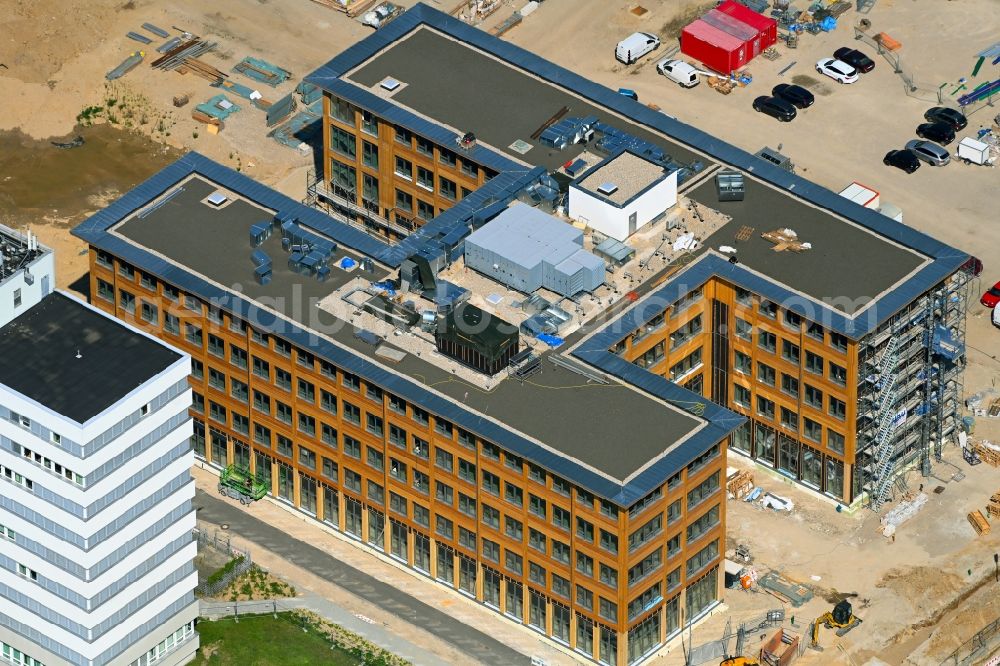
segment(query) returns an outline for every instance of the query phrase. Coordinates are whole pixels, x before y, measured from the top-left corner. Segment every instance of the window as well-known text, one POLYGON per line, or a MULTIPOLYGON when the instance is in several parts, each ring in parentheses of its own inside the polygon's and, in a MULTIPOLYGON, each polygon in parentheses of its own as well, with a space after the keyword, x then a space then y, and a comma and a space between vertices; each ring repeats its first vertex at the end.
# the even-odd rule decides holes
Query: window
POLYGON ((315 403, 315 387, 312 383, 300 378, 297 383, 298 391, 298 397, 310 403, 315 403))
POLYGON ((627 609, 629 620, 633 619, 647 610, 657 603, 662 599, 661 587, 661 583, 656 583, 629 603, 627 609))
POLYGON ((484 470, 482 473, 482 489, 498 497, 500 493, 500 480, 498 476, 484 470))
POLYGON ((782 340, 782 357, 786 360, 796 365, 800 364, 800 348, 796 345, 786 340, 782 340))
POLYGON ((453 539, 454 531, 454 526, 452 521, 440 515, 436 515, 435 520, 435 530, 437 534, 447 539, 453 539))
POLYGON ((355 438, 345 435, 343 439, 344 449, 345 454, 356 459, 360 460, 361 454, 361 443, 355 438))
POLYGON ((830 345, 834 348, 845 353, 847 351, 848 343, 848 338, 842 334, 830 331, 830 345))
POLYGON ((600 596, 599 601, 599 615, 605 619, 613 622, 617 620, 617 604, 610 601, 600 596))
POLYGON ((389 473, 391 477, 405 484, 408 483, 407 464, 394 458, 390 458, 390 468, 389 473))
POLYGON ((668 524, 673 524, 682 517, 682 501, 679 499, 672 502, 667 509, 667 518, 668 524))
POLYGON ((390 510, 398 514, 405 516, 407 515, 407 500, 402 496, 390 491, 390 510))
POLYGON ((613 588, 617 588, 618 580, 617 570, 610 567, 602 563, 599 565, 599 578, 600 582, 613 588))
POLYGON ((381 417, 370 414, 366 414, 366 427, 367 431, 381 438, 384 434, 384 430, 383 421, 381 417))
POLYGON ((114 302, 114 288, 112 284, 99 278, 97 280, 97 296, 109 302, 114 302))
POLYGON ((413 454, 418 458, 427 460, 429 456, 429 443, 419 437, 413 436, 412 449, 413 454))
POLYGON ((844 435, 828 429, 827 432, 827 447, 829 451, 842 455, 844 452, 844 448, 845 440, 844 435))
POLYGON ((482 523, 488 526, 499 530, 500 526, 500 511, 493 507, 485 504, 482 507, 482 523))
POLYGON ((672 366, 670 370, 671 378, 675 381, 702 365, 702 349, 698 348, 680 362, 672 366))
POLYGON ((454 457, 452 454, 436 446, 435 451, 435 465, 449 472, 453 472, 454 457))
POLYGON ((401 398, 392 394, 389 394, 389 409, 397 414, 406 415, 406 402, 401 398))
POLYGON ((820 324, 813 322, 809 322, 806 331, 806 335, 812 338, 820 341, 824 341, 824 328, 820 324))
POLYGON ((408 130, 399 126, 394 126, 394 135, 395 141, 408 146, 411 146, 413 137, 412 133, 408 130))
POLYGON ((367 464, 378 471, 384 470, 384 453, 370 446, 367 449, 367 464))
POLYGON ((235 399, 241 402, 246 403, 249 397, 249 390, 247 384, 234 378, 230 378, 230 393, 235 399))
POLYGON ((847 369, 831 362, 829 365, 830 370, 829 375, 831 382, 844 386, 847 382, 847 369))
POLYGON ((529 531, 529 546, 542 553, 546 553, 547 537, 541 532, 532 528, 529 531))
POLYGON ((439 192, 442 197, 453 201, 457 199, 457 187, 456 183, 442 176, 439 176, 439 192))
POLYGON ((290 358, 292 349, 292 345, 287 341, 275 338, 274 343, 274 351, 278 354, 287 358, 290 358))
POLYGON ((342 402, 343 410, 343 419, 346 421, 355 425, 360 425, 361 419, 361 411, 359 407, 347 402, 342 402))
POLYGON ((763 363, 758 362, 758 370, 757 375, 758 381, 770 386, 775 386, 775 378, 776 374, 774 368, 771 367, 763 363))
POLYGON ((508 570, 519 575, 523 573, 523 558, 514 552, 509 550, 505 550, 505 565, 508 570))
POLYGON ((577 585, 576 603, 583 608, 589 610, 593 610, 593 592, 579 585, 577 585))
POLYGON ((396 155, 395 160, 395 174, 408 180, 412 180, 413 174, 413 167, 412 162, 396 155))
POLYGON ((440 481, 436 481, 436 492, 435 496, 438 501, 452 506, 454 501, 454 491, 452 487, 440 481))
POLYGON ((703 290, 699 287, 691 291, 674 304, 671 313, 671 317, 676 317, 690 306, 702 298, 703 294, 703 290))
POLYGON ((506 536, 514 540, 519 541, 523 541, 523 524, 510 516, 505 516, 504 523, 504 532, 506 536))
POLYGON ((290 372, 280 368, 275 368, 275 384, 280 388, 286 391, 290 391, 292 383, 292 376, 290 372))
POLYGON ((529 506, 528 508, 529 512, 544 519, 547 517, 547 504, 545 500, 533 494, 529 494, 529 506))
POLYGON ((758 343, 759 347, 771 353, 776 352, 776 337, 774 333, 762 330, 758 332, 758 343))
POLYGON ((395 204, 396 208, 408 213, 413 213, 413 197, 412 195, 401 190, 397 189, 396 192, 396 200, 395 204))
POLYGON ((737 304, 748 306, 752 305, 752 293, 748 290, 739 287, 735 287, 735 300, 737 304))
POLYGON ((716 471, 695 488, 688 492, 687 497, 687 507, 689 511, 705 499, 713 494, 719 487, 719 482, 720 472, 716 471))
POLYGON ((688 525, 686 532, 686 540, 688 544, 696 540, 719 523, 719 505, 715 505, 700 517, 688 525))
POLYGON ((335 126, 330 125, 331 137, 331 149, 335 152, 348 157, 353 160, 356 155, 356 139, 350 132, 335 126))
POLYGON ((616 521, 619 513, 618 507, 610 502, 603 499, 599 501, 601 514, 616 521))
POLYGON ((321 441, 333 448, 336 449, 338 445, 338 437, 336 429, 327 424, 323 423, 321 426, 321 441))
POLYGON ((552 521, 555 526, 569 532, 570 524, 570 512, 567 510, 553 504, 553 516, 552 521))
POLYGON ((566 564, 568 564, 570 560, 570 547, 566 544, 554 539, 552 541, 552 557, 557 561, 566 564))
POLYGON ((551 575, 552 591, 553 593, 565 598, 569 598, 570 592, 570 584, 568 580, 554 573, 551 575))
POLYGON ((163 326, 166 333, 174 335, 180 335, 180 321, 177 316, 169 313, 164 313, 164 322, 163 326))
POLYGON ((798 379, 788 374, 782 373, 781 382, 781 388, 783 392, 793 397, 798 397, 799 393, 799 383, 798 379))
POLYGON ((493 562, 499 562, 500 551, 500 547, 497 543, 482 537, 482 557, 493 562))
POLYGON ((752 326, 749 322, 737 317, 735 320, 735 335, 739 338, 748 341, 752 341, 752 326))
POLYGON ((752 361, 751 356, 737 350, 738 351, 734 351, 734 369, 735 371, 743 374, 750 375, 752 370, 752 361))
POLYGON ((429 414, 424 410, 416 406, 412 406, 411 412, 411 416, 414 421, 421 424, 425 426, 429 424, 429 414))
POLYGON ((552 476, 552 490, 559 494, 569 497, 571 488, 571 486, 568 481, 556 476, 552 476))
POLYGON ((591 543, 594 541, 594 525, 580 517, 577 517, 576 522, 576 531, 577 537, 591 543))
POLYGON ((671 349, 675 349, 692 339, 692 338, 702 331, 702 317, 699 313, 698 315, 680 327, 670 335, 671 349))
POLYGON ((434 186, 434 175, 432 171, 421 166, 418 166, 417 173, 417 179, 416 181, 418 185, 427 189, 433 192, 434 186))
POLYGON ((529 565, 529 580, 534 583, 544 587, 546 583, 546 572, 544 568, 532 562, 529 565))
POLYGON ((459 478, 469 483, 474 484, 476 483, 477 472, 476 467, 474 464, 466 460, 459 458, 459 467, 458 474, 459 478))
POLYGON ((430 514, 429 509, 413 502, 413 518, 416 523, 424 527, 430 527, 430 514))
POLYGON ((798 431, 798 415, 792 410, 785 407, 781 407, 781 425, 786 428, 792 431, 798 431))
POLYGON ((665 352, 665 342, 661 340, 655 344, 649 349, 633 361, 634 364, 642 368, 650 368, 664 358, 665 352))
POLYGON ((757 396, 757 413, 762 416, 770 420, 773 420, 775 416, 775 403, 772 401, 762 396, 757 396))
POLYGON ((279 401, 275 401, 276 408, 275 413, 276 418, 280 421, 287 424, 291 424, 293 411, 291 406, 279 401))
MULTIPOLYGON (((130 314, 135 314, 135 296, 132 294, 123 290, 120 290, 119 304, 122 310, 130 314)), ((15 299, 15 307, 19 304, 20 298, 20 290, 16 290, 15 299)))
POLYGON ((805 390, 804 401, 807 405, 821 410, 823 406, 823 392, 815 387, 806 384, 805 390))
POLYGON ((822 375, 824 374, 824 361, 822 357, 809 351, 806 351, 805 369, 812 373, 822 375))
POLYGON ((439 148, 439 160, 441 163, 451 167, 455 167, 457 163, 457 157, 455 153, 443 148, 439 148))
POLYGON ((733 400, 735 404, 746 408, 750 408, 751 393, 750 389, 739 385, 734 385, 733 400))
POLYGON ((613 554, 618 554, 618 537, 615 535, 601 528, 600 533, 600 547, 605 550, 613 554))
POLYGON ((379 166, 379 155, 377 145, 367 141, 362 141, 362 163, 366 166, 371 168, 377 170, 379 166))
MULTIPOLYGON (((468 549, 474 551, 476 550, 476 545, 477 537, 476 533, 460 526, 459 529, 459 544, 468 549)), ((472 590, 465 590, 474 592, 474 583, 472 586, 472 590)), ((468 560, 463 557, 463 562, 468 560)))
POLYGON ((209 401, 209 405, 210 409, 209 414, 210 418, 223 424, 227 423, 227 412, 226 408, 218 404, 213 401, 209 401))
POLYGON ((338 411, 337 406, 337 399, 334 394, 324 389, 320 389, 320 408, 329 414, 336 415, 338 411))
POLYGON ((509 483, 505 483, 505 492, 504 496, 507 501, 518 506, 523 506, 523 490, 515 485, 509 483))
MULTIPOLYGON (((662 532, 663 522, 662 514, 659 514, 629 535, 628 539, 629 553, 633 552, 639 548, 652 538, 662 532)), ((718 472, 713 476, 718 477, 718 472)))
POLYGON ((706 566, 718 556, 718 539, 716 539, 687 561, 686 565, 687 575, 690 578, 695 573, 706 566))
POLYGON ((159 321, 158 309, 156 305, 147 302, 143 300, 141 303, 141 311, 140 315, 142 320, 153 325, 158 325, 159 321))
POLYGON ((458 507, 460 512, 471 517, 476 518, 477 514, 477 503, 475 499, 463 493, 459 493, 459 505, 458 507))
POLYGON ((807 417, 803 417, 803 433, 806 438, 816 442, 820 442, 822 435, 822 428, 821 424, 807 417))
POLYGON ((830 396, 829 401, 829 414, 840 420, 844 420, 846 417, 846 402, 830 396))
POLYGON ((776 319, 778 309, 776 304, 767 300, 761 300, 758 309, 761 315, 765 316, 772 319, 776 319))
POLYGON ((337 482, 339 478, 338 471, 338 465, 335 461, 325 457, 322 457, 322 468, 321 472, 323 476, 337 482))
POLYGON ((434 144, 430 141, 420 136, 416 136, 416 148, 417 152, 427 156, 433 157, 434 144))
POLYGON ((316 456, 314 452, 306 448, 299 446, 299 464, 311 470, 314 470, 316 466, 316 456))
POLYGON ((429 494, 430 486, 430 481, 428 475, 415 469, 413 472, 413 487, 419 492, 423 494, 429 494))
POLYGON ((281 455, 291 459, 293 453, 293 442, 288 438, 279 434, 277 437, 277 452, 281 455))
POLYGON ((374 136, 378 136, 378 119, 369 111, 361 109, 361 130, 374 136))

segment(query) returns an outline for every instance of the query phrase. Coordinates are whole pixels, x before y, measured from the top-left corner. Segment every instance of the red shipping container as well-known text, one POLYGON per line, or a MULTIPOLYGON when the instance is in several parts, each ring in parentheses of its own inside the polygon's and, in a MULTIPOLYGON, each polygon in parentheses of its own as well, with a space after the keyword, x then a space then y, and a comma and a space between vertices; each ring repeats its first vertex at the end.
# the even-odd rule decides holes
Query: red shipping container
POLYGON ((760 36, 760 52, 774 45, 777 41, 777 21, 752 10, 746 6, 733 0, 727 0, 714 10, 727 14, 756 29, 760 36))
POLYGON ((701 19, 697 19, 683 29, 680 39, 681 52, 688 56, 701 62, 707 67, 726 76, 739 69, 751 59, 751 52, 745 42, 713 26, 701 19))

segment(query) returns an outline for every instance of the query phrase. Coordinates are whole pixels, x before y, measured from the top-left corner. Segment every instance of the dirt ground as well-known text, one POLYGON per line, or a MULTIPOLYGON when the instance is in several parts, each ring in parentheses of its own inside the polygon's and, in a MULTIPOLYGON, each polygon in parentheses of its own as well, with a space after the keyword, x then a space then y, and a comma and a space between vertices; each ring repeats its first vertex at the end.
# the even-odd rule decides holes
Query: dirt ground
MULTIPOLYGON (((903 43, 902 64, 918 89, 909 91, 887 62, 862 45, 877 67, 855 85, 842 86, 815 73, 813 63, 842 45, 857 47, 851 28, 859 16, 849 11, 832 34, 803 35, 795 51, 778 44, 779 60, 758 59, 749 64, 754 83, 725 97, 704 85, 685 91, 656 74, 654 65, 685 22, 708 3, 695 0, 642 0, 643 19, 627 11, 635 6, 615 0, 547 0, 505 38, 614 89, 624 85, 637 91, 641 100, 752 152, 768 145, 791 157, 801 174, 836 191, 857 179, 904 210, 904 223, 983 258, 986 266, 978 291, 1000 278, 1000 262, 993 262, 1000 237, 993 198, 1000 174, 995 170, 958 164, 906 174, 881 164, 883 153, 908 141, 924 110, 935 103, 937 86, 970 76, 976 53, 996 42, 999 0, 880 0, 869 16, 872 33, 884 31, 903 43), (788 125, 752 111, 751 101, 779 82, 797 82, 815 91, 817 103, 788 125), (614 43, 634 30, 657 32, 665 41, 659 52, 627 68, 613 60, 614 43)), ((808 653, 800 663, 935 664, 1000 612, 1000 596, 994 593, 992 553, 1000 549, 996 533, 977 539, 964 518, 1000 487, 1000 472, 984 465, 968 469, 952 447, 930 480, 911 473, 909 487, 946 488, 890 542, 877 532, 878 518, 864 511, 849 516, 757 469, 758 483, 795 499, 796 509, 790 516, 764 512, 741 502, 730 502, 729 545, 748 543, 759 564, 815 588, 816 599, 794 613, 800 630, 840 595, 851 593, 864 624, 840 640, 823 630, 824 654, 808 653), (958 469, 968 476, 962 481, 951 480, 958 469)), ((69 4, 55 0, 14 0, 0 17, 0 90, 4 92, 0 130, 17 130, 34 139, 74 135, 77 113, 106 99, 104 73, 141 46, 123 36, 148 21, 168 30, 175 26, 219 43, 218 50, 202 59, 227 72, 245 54, 262 58, 292 71, 293 79, 276 89, 261 89, 267 99, 276 99, 291 90, 300 77, 371 31, 369 27, 307 0, 99 0, 69 4)), ((216 93, 202 78, 152 70, 146 62, 124 78, 115 94, 146 100, 150 114, 167 119, 165 132, 151 122, 138 128, 154 138, 138 153, 129 141, 101 152, 121 157, 114 173, 69 186, 59 180, 16 182, 49 170, 27 158, 10 168, 3 151, 33 152, 48 144, 0 134, 0 216, 19 226, 29 222, 43 242, 59 251, 61 287, 74 282, 87 268, 82 246, 68 235, 69 226, 182 151, 193 148, 299 198, 312 160, 267 138, 263 112, 248 107, 233 116, 218 136, 207 135, 190 117, 190 106, 173 110, 171 98, 187 93, 195 105, 216 93)), ((995 385, 1000 367, 995 350, 998 333, 974 295, 969 308, 967 395, 995 385)), ((761 594, 728 593, 729 615, 738 620, 777 606, 777 599, 761 594)), ((695 645, 719 636, 725 621, 724 613, 695 630, 695 645)), ((1000 419, 979 419, 975 433, 1000 441, 1000 419)), ((510 2, 482 26, 487 29, 505 19, 521 2, 510 2)), ((967 136, 996 113, 988 107, 972 116, 967 136)), ((974 84, 1000 76, 987 62, 974 84)), ((673 663, 676 653, 654 663, 673 663)), ((454 3, 430 3, 448 9, 454 3)))

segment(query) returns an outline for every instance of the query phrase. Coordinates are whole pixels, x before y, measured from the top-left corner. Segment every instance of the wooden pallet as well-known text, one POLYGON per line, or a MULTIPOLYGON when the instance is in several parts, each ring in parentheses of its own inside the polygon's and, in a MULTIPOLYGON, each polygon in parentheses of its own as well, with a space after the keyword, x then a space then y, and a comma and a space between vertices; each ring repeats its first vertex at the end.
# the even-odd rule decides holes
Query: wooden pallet
POLYGON ((987 446, 982 443, 976 443, 973 448, 974 452, 979 456, 982 461, 994 467, 1000 467, 1000 451, 990 446, 987 446))
POLYGON ((979 510, 974 511, 969 513, 967 517, 974 530, 976 531, 977 535, 982 536, 990 533, 990 524, 979 510))
POLYGON ((735 241, 745 241, 749 240, 752 235, 755 228, 745 225, 740 227, 735 236, 735 241))
POLYGON ((1000 517, 1000 492, 996 492, 990 499, 990 501, 986 508, 989 515, 995 518, 1000 517))
POLYGON ((753 474, 747 470, 739 470, 727 480, 727 492, 734 498, 738 500, 747 496, 754 488, 753 474))

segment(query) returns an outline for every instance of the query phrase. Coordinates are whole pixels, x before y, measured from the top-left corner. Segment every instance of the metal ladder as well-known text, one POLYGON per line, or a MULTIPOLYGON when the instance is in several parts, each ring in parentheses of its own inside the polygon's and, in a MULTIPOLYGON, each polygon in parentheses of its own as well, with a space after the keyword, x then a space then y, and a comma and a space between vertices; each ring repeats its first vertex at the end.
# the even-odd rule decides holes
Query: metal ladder
POLYGON ((896 426, 896 416, 895 409, 898 396, 895 388, 899 377, 895 371, 898 359, 899 336, 893 335, 890 339, 884 352, 875 365, 881 381, 879 389, 879 401, 877 412, 874 440, 875 449, 873 479, 875 487, 871 497, 871 506, 877 513, 891 484, 893 436, 896 426))

